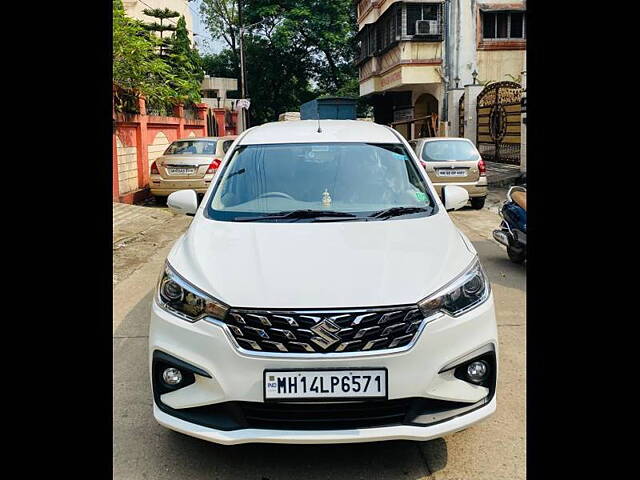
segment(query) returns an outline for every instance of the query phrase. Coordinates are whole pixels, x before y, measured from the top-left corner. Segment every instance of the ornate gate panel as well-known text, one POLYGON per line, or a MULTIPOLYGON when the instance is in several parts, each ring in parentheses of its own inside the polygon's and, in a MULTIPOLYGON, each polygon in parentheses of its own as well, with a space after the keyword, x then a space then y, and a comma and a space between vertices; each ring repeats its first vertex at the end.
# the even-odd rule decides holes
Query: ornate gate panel
POLYGON ((522 88, 518 83, 505 81, 491 84, 484 88, 477 98, 477 146, 480 153, 485 160, 505 163, 520 164, 521 126, 521 104, 522 88))
POLYGON ((464 137, 464 122, 465 118, 464 111, 464 94, 460 97, 459 102, 458 111, 459 115, 458 120, 458 136, 460 137, 464 137))

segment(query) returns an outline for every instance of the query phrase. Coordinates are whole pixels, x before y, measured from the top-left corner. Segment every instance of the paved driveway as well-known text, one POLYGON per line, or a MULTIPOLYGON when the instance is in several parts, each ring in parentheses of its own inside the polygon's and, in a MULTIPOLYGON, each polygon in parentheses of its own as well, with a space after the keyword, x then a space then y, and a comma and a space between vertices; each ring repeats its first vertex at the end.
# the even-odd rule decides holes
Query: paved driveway
POLYGON ((489 207, 479 211, 467 209, 452 213, 453 219, 475 245, 491 280, 494 292, 499 330, 501 368, 497 394, 498 410, 487 421, 442 439, 422 443, 402 441, 337 445, 295 445, 254 444, 235 446, 223 446, 209 443, 167 430, 157 424, 152 415, 152 403, 147 364, 147 339, 150 303, 158 273, 172 243, 188 225, 190 217, 165 216, 150 226, 145 223, 143 235, 130 234, 125 246, 114 246, 114 264, 117 268, 114 277, 113 372, 114 394, 114 477, 118 479, 253 479, 257 480, 332 479, 367 480, 388 479, 513 480, 525 478, 525 267, 509 263, 504 249, 491 239, 491 230, 499 224, 499 218, 489 207))

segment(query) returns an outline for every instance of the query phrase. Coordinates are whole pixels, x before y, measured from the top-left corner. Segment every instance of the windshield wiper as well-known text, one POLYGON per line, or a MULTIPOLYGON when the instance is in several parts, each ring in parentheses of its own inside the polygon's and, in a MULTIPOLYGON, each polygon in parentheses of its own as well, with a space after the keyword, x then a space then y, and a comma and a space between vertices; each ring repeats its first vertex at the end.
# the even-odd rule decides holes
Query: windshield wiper
POLYGON ((432 207, 392 207, 387 209, 382 210, 369 215, 369 217, 374 218, 386 219, 392 217, 415 213, 424 212, 432 210, 432 207))
POLYGON ((299 210, 287 211, 268 213, 259 216, 239 217, 234 218, 235 221, 253 221, 279 219, 308 219, 322 217, 332 217, 341 219, 352 219, 361 218, 354 214, 344 212, 324 210, 301 209, 299 210))

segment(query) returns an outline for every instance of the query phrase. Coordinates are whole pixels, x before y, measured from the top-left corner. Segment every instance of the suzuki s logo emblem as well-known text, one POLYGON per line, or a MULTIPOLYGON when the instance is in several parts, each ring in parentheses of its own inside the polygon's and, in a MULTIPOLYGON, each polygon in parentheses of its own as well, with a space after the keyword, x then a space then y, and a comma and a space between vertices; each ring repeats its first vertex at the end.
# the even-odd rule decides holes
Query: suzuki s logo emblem
POLYGON ((324 349, 326 349, 332 345, 340 341, 340 338, 334 334, 342 329, 327 317, 320 322, 309 329, 317 335, 310 338, 311 341, 324 349))

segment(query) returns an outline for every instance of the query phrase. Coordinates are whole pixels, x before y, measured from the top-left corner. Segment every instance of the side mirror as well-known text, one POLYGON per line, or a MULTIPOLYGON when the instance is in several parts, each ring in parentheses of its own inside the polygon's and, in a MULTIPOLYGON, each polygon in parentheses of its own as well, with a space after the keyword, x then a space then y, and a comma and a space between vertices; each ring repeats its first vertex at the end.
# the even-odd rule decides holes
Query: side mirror
POLYGON ((450 185, 442 187, 442 200, 446 210, 456 210, 461 208, 465 206, 469 200, 469 195, 466 189, 456 185, 450 185))
POLYGON ((179 190, 169 195, 167 199, 167 206, 172 212, 180 214, 193 215, 196 213, 198 206, 197 195, 194 190, 179 190))

